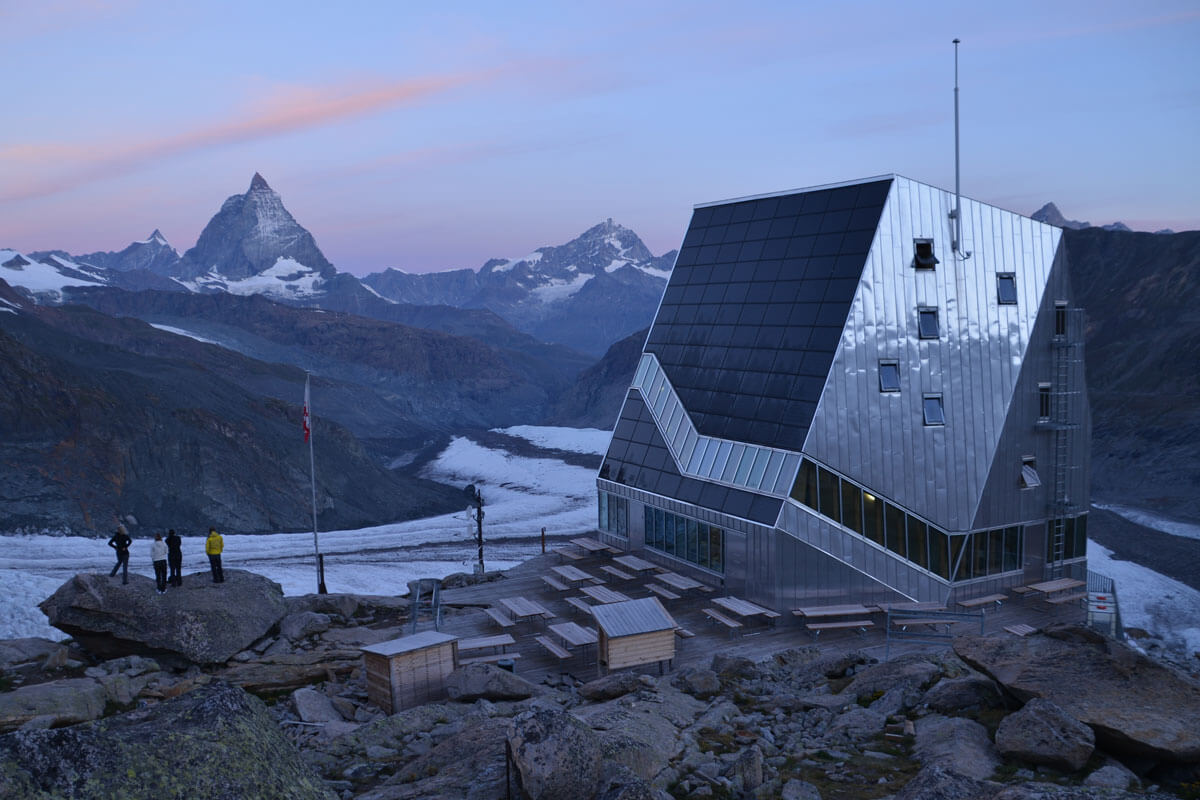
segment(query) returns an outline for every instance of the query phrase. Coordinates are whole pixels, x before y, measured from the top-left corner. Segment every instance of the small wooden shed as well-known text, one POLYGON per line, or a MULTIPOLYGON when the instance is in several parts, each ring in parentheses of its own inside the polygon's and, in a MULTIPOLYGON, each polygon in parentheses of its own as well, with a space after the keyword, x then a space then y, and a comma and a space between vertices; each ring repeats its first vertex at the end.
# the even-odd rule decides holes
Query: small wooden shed
POLYGON ((599 631, 598 654, 599 667, 602 671, 655 663, 668 662, 674 658, 676 623, 656 597, 645 598, 592 606, 592 611, 599 631))
POLYGON ((404 708, 420 705, 443 696, 445 679, 457 666, 457 636, 437 631, 425 631, 397 639, 362 647, 369 702, 389 713, 395 713, 404 708))

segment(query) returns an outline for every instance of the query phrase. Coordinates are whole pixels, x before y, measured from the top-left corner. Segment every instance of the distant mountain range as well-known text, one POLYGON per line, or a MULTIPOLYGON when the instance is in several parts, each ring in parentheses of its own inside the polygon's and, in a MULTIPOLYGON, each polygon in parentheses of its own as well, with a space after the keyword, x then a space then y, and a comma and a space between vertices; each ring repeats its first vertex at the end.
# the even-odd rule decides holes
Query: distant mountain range
MULTIPOLYGON (((1031 219, 1066 229, 1079 230, 1096 227, 1109 231, 1122 232, 1134 232, 1128 226, 1120 221, 1101 226, 1094 226, 1088 222, 1066 219, 1053 202, 1049 202, 1031 215, 1031 219)), ((1163 234, 1171 234, 1175 232, 1170 229, 1162 229, 1154 233, 1163 234)))

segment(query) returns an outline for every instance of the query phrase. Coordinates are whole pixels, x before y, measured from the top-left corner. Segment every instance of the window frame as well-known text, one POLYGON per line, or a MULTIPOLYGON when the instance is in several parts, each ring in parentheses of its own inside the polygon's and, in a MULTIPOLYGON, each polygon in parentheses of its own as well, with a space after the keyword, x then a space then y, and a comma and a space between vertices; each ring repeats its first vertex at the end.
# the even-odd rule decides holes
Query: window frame
POLYGON ((922 404, 924 427, 944 427, 946 423, 944 403, 943 395, 939 393, 928 393, 923 395, 923 400, 922 404), (930 408, 928 404, 931 400, 937 403, 938 414, 941 419, 931 421, 929 412, 930 408))
POLYGON ((882 393, 898 393, 901 391, 900 378, 900 373, 898 360, 890 359, 886 359, 878 361, 878 373, 879 391, 882 393), (887 384, 884 379, 885 371, 889 372, 894 371, 895 379, 893 389, 891 384, 887 384))
POLYGON ((1015 273, 997 273, 997 300, 999 305, 1018 305, 1018 298, 1015 273), (1011 289, 1011 299, 1006 298, 1005 286, 1007 284, 1011 289))
POLYGON ((1039 382, 1037 386, 1037 396, 1038 400, 1037 419, 1040 422, 1050 422, 1053 413, 1052 384, 1049 382, 1039 382))
POLYGON ((936 269, 936 265, 940 262, 934 254, 934 241, 932 238, 914 237, 913 242, 913 256, 912 265, 913 269, 921 271, 931 271, 936 269), (924 256, 920 253, 921 248, 926 245, 928 246, 928 255, 924 256))
POLYGON ((931 306, 918 306, 917 310, 918 320, 918 335, 920 340, 936 340, 940 338, 940 322, 937 307, 931 306), (932 334, 927 333, 925 327, 923 320, 929 318, 933 319, 934 330, 932 334))

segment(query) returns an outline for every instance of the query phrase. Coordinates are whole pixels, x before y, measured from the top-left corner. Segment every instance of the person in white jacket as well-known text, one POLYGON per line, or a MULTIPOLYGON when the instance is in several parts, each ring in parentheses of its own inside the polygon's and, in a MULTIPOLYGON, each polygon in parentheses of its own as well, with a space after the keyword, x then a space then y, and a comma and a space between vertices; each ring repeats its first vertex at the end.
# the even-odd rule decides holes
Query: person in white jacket
POLYGON ((158 594, 165 594, 167 582, 167 566, 168 548, 161 534, 156 534, 154 540, 151 544, 151 554, 156 580, 156 590, 158 594))

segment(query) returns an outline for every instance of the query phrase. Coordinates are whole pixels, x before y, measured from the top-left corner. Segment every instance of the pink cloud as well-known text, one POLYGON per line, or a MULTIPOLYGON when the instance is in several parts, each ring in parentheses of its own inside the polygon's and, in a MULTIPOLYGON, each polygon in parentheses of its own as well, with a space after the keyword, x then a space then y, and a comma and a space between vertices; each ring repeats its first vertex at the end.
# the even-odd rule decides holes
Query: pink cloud
POLYGON ((223 122, 151 139, 120 140, 88 147, 66 143, 19 143, 0 151, 0 163, 6 162, 26 172, 41 173, 21 184, 12 185, 0 195, 0 202, 22 201, 62 193, 91 183, 147 168, 155 161, 237 143, 252 141, 330 124, 396 107, 416 105, 466 86, 486 83, 511 68, 430 76, 365 86, 358 80, 343 85, 319 87, 291 87, 259 100, 251 109, 223 122), (66 162, 66 169, 55 169, 66 162))

